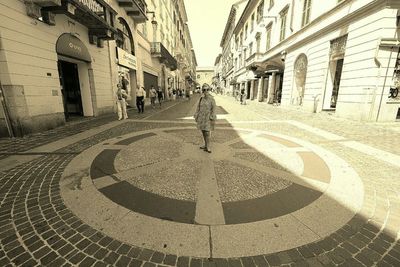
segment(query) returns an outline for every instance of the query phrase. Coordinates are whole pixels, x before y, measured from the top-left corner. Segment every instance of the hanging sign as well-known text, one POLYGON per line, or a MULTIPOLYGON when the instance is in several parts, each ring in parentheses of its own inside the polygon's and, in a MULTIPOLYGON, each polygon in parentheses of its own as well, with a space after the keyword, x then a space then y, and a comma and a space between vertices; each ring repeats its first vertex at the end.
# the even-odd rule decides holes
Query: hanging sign
POLYGON ((135 56, 118 47, 117 48, 117 52, 118 64, 126 67, 132 69, 136 70, 137 68, 137 60, 135 56))

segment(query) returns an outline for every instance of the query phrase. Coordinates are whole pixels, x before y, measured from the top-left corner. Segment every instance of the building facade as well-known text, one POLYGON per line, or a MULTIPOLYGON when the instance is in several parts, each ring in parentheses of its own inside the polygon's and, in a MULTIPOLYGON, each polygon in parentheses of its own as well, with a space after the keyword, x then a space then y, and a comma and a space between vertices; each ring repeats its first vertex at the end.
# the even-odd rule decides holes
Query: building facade
POLYGON ((201 87, 204 83, 206 83, 211 86, 213 82, 214 74, 214 68, 212 67, 198 67, 196 70, 196 80, 197 84, 201 87))
POLYGON ((388 0, 325 0, 324 5, 312 0, 286 0, 282 1, 264 0, 249 0, 233 32, 235 40, 234 59, 234 79, 236 87, 245 88, 248 99, 282 104, 314 112, 329 111, 340 117, 366 121, 394 121, 400 119, 400 98, 396 94, 399 84, 399 14, 400 2, 388 0))
MULTIPOLYGON (((167 88, 173 84, 174 72, 180 72, 176 58, 174 40, 176 32, 173 18, 177 2, 184 2, 177 0, 108 0, 48 0, 14 1, 0 0, 0 83, 1 87, 0 136, 19 136, 56 127, 75 117, 97 116, 106 113, 115 112, 116 107, 115 94, 118 82, 122 84, 129 94, 128 102, 131 106, 135 106, 135 93, 138 86, 144 86, 147 90, 151 85, 163 87, 167 98, 167 88)), ((193 58, 194 52, 190 46, 187 57, 193 58)))

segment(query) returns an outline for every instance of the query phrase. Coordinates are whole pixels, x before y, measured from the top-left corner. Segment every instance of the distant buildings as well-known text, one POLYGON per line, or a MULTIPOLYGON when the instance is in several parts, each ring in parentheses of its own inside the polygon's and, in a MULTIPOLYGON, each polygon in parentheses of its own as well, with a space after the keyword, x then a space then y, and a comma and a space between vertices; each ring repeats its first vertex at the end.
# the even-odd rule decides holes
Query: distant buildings
POLYGON ((213 82, 214 72, 214 68, 212 67, 198 67, 196 70, 196 81, 199 86, 201 86, 205 83, 209 84, 211 86, 213 82))
POLYGON ((117 83, 121 82, 129 93, 128 102, 134 107, 137 86, 143 86, 148 90, 151 85, 160 86, 166 93, 169 87, 181 88, 193 86, 195 78, 196 60, 187 23, 187 17, 183 0, 98 0, 94 1, 72 0, 31 0, 29 1, 3 1, 0 5, 0 78, 2 98, 0 109, 0 136, 14 135, 19 136, 56 127, 75 117, 92 116, 113 112, 115 108, 115 94, 117 83))
POLYGON ((303 0, 251 0, 239 1, 232 6, 221 41, 222 55, 216 67, 215 77, 220 77, 220 83, 230 92, 244 88, 248 99, 291 106, 313 112, 329 111, 334 112, 336 116, 365 121, 394 121, 400 119, 400 94, 396 97, 396 90, 390 89, 400 87, 400 55, 399 51, 400 13, 400 1, 380 0, 327 0, 323 1, 303 0))

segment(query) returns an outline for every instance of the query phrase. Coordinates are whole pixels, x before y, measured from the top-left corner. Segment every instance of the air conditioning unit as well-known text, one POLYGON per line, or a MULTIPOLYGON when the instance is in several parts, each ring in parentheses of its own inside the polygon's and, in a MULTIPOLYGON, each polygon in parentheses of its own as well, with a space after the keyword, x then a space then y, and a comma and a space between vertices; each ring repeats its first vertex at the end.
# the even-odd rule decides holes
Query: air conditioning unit
POLYGON ((47 11, 43 11, 41 12, 43 21, 47 24, 52 26, 56 25, 55 18, 55 14, 51 12, 47 11))
POLYGON ((37 5, 31 2, 25 2, 27 15, 33 18, 37 19, 41 17, 41 10, 40 6, 37 5))

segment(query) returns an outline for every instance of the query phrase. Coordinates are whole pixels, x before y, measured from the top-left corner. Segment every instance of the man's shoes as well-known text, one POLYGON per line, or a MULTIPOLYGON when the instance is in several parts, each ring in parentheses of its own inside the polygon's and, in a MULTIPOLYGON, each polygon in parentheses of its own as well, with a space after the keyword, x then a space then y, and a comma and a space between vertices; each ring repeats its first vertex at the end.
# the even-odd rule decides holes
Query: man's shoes
POLYGON ((205 146, 200 146, 199 148, 203 150, 207 149, 206 148, 205 146))
POLYGON ((205 152, 211 153, 211 150, 207 149, 204 149, 205 152))

